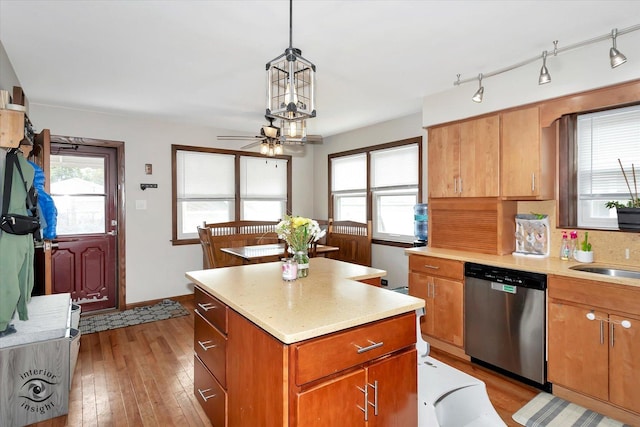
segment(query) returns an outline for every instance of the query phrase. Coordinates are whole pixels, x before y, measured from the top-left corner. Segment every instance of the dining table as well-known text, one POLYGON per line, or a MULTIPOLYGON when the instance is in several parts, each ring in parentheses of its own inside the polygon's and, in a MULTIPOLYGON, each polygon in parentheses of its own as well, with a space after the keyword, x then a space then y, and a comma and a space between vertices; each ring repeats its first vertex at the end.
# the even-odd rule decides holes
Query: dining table
MULTIPOLYGON (((252 264, 257 263, 277 261, 285 257, 285 243, 275 243, 273 244, 253 245, 245 246, 222 248, 220 250, 225 253, 241 258, 244 264, 252 264)), ((315 249, 316 256, 325 256, 329 253, 338 251, 339 247, 318 244, 315 249)))

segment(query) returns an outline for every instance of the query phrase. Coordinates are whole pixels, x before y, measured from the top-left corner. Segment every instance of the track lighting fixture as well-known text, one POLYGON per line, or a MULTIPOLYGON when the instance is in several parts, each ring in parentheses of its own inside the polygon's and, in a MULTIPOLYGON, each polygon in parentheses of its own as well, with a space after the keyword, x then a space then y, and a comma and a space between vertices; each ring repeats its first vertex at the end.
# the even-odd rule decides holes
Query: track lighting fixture
POLYGON ((478 89, 475 93, 472 98, 473 101, 477 103, 481 103, 483 99, 484 88, 482 85, 482 81, 483 75, 481 72, 478 77, 479 88, 478 89))
MULTIPOLYGON (((613 29, 610 34, 600 36, 560 48, 557 47, 558 41, 554 41, 553 57, 560 53, 575 49, 606 40, 612 39, 613 44, 609 52, 611 67, 615 68, 625 63, 627 59, 617 48, 616 44, 617 36, 635 31, 640 30, 640 24, 638 24, 621 30, 613 29)), ((478 103, 482 102, 484 89, 482 85, 482 79, 495 76, 530 64, 539 60, 541 55, 537 56, 498 70, 487 73, 482 73, 476 78, 460 79, 460 74, 457 74, 457 80, 453 82, 455 87, 456 86, 478 80, 479 84, 479 88, 472 97, 473 101, 478 103)), ((542 54, 543 64, 540 72, 538 81, 539 85, 545 84, 551 82, 551 77, 546 65, 546 60, 549 52, 545 50, 542 54)))
POLYGON ((548 70, 546 66, 547 51, 545 50, 542 55, 543 60, 543 64, 541 69, 540 72, 539 80, 538 81, 539 85, 545 84, 551 82, 551 77, 548 70))
POLYGON ((613 42, 613 46, 611 47, 609 52, 611 68, 615 68, 625 63, 627 60, 626 56, 617 50, 616 42, 617 34, 617 29, 613 29, 611 33, 611 37, 613 42))

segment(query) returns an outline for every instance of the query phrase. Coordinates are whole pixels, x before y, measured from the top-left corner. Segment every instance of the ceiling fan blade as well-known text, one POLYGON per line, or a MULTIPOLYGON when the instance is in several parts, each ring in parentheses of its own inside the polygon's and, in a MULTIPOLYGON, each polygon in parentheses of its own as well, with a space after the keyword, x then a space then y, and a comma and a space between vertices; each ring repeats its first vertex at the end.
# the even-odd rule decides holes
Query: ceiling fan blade
POLYGON ((281 141, 286 144, 296 144, 300 145, 309 144, 323 144, 323 137, 320 135, 308 135, 301 138, 297 138, 285 136, 281 136, 281 141))
POLYGON ((247 141, 261 141, 265 139, 265 137, 264 136, 248 135, 233 135, 229 136, 217 136, 217 140, 228 140, 247 141))
POLYGON ((261 141, 256 141, 241 147, 241 149, 247 149, 255 147, 261 144, 263 142, 261 141))

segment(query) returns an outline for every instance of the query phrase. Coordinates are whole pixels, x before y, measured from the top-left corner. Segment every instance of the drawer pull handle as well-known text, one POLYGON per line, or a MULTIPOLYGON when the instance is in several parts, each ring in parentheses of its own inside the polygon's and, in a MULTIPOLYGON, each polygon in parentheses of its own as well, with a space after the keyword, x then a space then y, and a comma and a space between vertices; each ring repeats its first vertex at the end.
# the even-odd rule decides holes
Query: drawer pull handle
POLYGON ((215 344, 209 345, 207 345, 213 342, 210 340, 207 341, 198 341, 198 343, 201 347, 203 350, 207 351, 208 349, 215 348, 216 346, 215 344))
POLYGON ((198 303, 198 305, 201 309, 205 311, 205 312, 210 310, 213 309, 218 308, 212 303, 198 303))
POLYGON ((427 268, 438 270, 441 267, 433 265, 425 264, 424 267, 427 268))
POLYGON ((360 354, 364 353, 366 352, 383 346, 383 342, 382 341, 377 343, 373 341, 369 340, 368 340, 371 344, 370 346, 364 347, 358 346, 357 344, 353 344, 358 348, 357 353, 360 354))
POLYGON ((208 395, 210 396, 205 396, 205 392, 206 393, 212 390, 210 389, 203 390, 199 389, 198 390, 198 391, 200 395, 205 402, 210 399, 216 397, 216 394, 208 395))

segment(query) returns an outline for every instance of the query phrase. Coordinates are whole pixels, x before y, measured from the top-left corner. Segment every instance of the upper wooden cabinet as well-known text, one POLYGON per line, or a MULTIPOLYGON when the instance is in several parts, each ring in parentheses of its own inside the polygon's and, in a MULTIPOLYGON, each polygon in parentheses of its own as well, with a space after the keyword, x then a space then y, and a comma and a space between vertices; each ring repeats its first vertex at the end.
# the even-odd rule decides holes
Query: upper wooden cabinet
POLYGON ((497 197, 499 193, 500 149, 500 115, 493 115, 458 123, 429 129, 428 153, 429 159, 428 175, 429 179, 429 197, 433 198, 454 197, 497 197))
POLYGON ((501 134, 502 156, 500 173, 501 183, 501 196, 507 199, 530 200, 545 200, 554 199, 555 159, 556 126, 541 128, 539 106, 502 113, 501 134))

